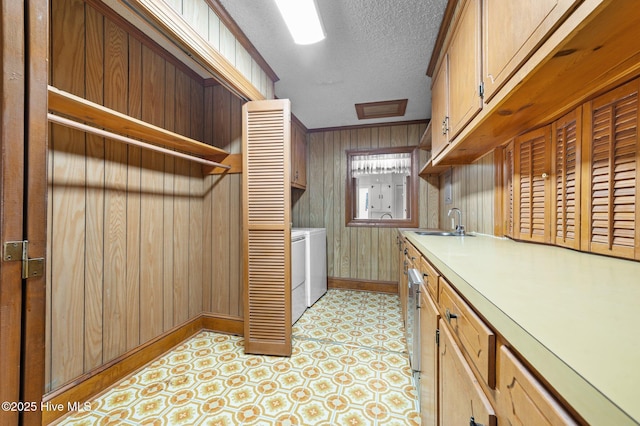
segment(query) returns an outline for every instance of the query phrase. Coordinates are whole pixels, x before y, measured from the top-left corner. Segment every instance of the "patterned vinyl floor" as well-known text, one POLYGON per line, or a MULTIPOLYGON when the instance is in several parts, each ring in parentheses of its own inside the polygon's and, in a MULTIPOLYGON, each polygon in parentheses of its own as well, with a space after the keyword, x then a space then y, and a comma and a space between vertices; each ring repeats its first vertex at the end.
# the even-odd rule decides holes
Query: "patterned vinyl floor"
POLYGON ((418 425, 420 421, 402 327, 399 300, 395 295, 339 290, 330 291, 303 315, 293 327, 293 354, 290 358, 244 355, 242 338, 210 332, 201 332, 110 389, 91 402, 91 410, 70 414, 59 424, 70 425, 335 425, 418 425))

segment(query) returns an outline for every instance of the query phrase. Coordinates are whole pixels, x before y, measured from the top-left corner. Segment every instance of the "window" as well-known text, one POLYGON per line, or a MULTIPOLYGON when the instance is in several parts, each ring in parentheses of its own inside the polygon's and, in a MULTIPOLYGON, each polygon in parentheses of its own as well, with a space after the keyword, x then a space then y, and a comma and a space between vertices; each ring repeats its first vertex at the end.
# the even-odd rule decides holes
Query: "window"
POLYGON ((347 150, 346 219, 346 226, 419 227, 418 208, 418 147, 396 147, 367 150, 347 150))

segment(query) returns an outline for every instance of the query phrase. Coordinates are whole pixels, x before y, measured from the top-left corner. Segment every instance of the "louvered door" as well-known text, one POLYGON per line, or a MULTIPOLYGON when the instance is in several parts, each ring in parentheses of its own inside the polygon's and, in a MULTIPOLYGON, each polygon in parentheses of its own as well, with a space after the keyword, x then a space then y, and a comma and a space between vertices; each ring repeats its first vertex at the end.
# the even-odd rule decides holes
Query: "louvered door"
POLYGON ((581 142, 581 120, 582 108, 580 107, 553 123, 552 128, 552 194, 552 221, 551 225, 552 243, 575 249, 580 249, 580 191, 581 163, 579 146, 581 142))
POLYGON ((503 155, 504 155, 503 180, 503 197, 504 203, 503 208, 504 228, 503 228, 505 236, 514 237, 514 142, 510 141, 504 148, 503 155))
POLYGON ((639 216, 636 201, 640 196, 638 187, 640 147, 638 141, 638 129, 639 115, 638 102, 639 80, 635 80, 586 104, 584 114, 586 134, 583 151, 589 160, 589 168, 583 196, 586 201, 583 215, 587 218, 583 223, 583 247, 588 247, 589 251, 640 260, 640 230, 638 226, 639 216))
POLYGON ((514 238, 539 242, 550 242, 550 234, 549 225, 550 221, 549 182, 548 175, 550 171, 550 125, 527 133, 516 138, 514 144, 514 238))
POLYGON ((243 195, 244 215, 243 219, 244 267, 244 334, 245 353, 291 356, 291 284, 290 189, 290 148, 291 130, 290 103, 287 99, 248 102, 243 107, 243 195))

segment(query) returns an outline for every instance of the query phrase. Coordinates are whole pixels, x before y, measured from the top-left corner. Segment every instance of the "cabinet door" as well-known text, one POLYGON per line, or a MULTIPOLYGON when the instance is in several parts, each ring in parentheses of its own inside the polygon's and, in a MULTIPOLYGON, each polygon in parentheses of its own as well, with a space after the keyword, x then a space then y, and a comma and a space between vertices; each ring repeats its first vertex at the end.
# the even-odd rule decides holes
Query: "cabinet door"
POLYGON ((553 244, 576 249, 580 249, 580 192, 581 160, 580 150, 582 126, 581 122, 582 108, 580 107, 552 124, 552 217, 551 228, 553 244))
POLYGON ((551 211, 550 202, 550 125, 516 137, 514 145, 514 208, 515 227, 514 232, 515 238, 546 243, 550 243, 550 215, 551 211))
POLYGON ((454 341, 443 319, 439 323, 440 336, 439 353, 439 397, 440 409, 439 413, 441 425, 469 425, 473 416, 473 422, 488 426, 495 426, 497 422, 495 412, 458 347, 454 341))
POLYGON ((292 123, 291 170, 291 182, 292 186, 301 189, 306 189, 306 135, 304 129, 294 120, 292 123))
POLYGON ((438 373, 438 353, 436 337, 440 316, 438 310, 430 294, 423 285, 421 289, 420 324, 421 354, 420 369, 420 408, 422 425, 433 426, 437 425, 438 415, 437 393, 438 373))
POLYGON ((640 78, 608 93, 584 105, 585 129, 583 151, 588 169, 583 196, 585 207, 582 234, 583 238, 582 247, 594 252, 640 260, 640 210, 636 206, 640 196, 639 182, 640 178, 640 147, 638 135, 638 125, 640 118, 638 103, 638 94, 640 87, 640 78))
POLYGON ((572 9, 577 0, 552 0, 518 1, 483 0, 482 24, 483 30, 483 67, 485 91, 485 101, 489 102, 493 96, 518 69, 522 63, 530 57, 537 48, 550 35, 552 31, 572 9))
POLYGON ((575 425, 576 423, 568 414, 553 398, 536 379, 505 346, 501 346, 498 357, 500 369, 498 384, 500 392, 498 407, 501 423, 517 426, 518 425, 575 425))
POLYGON ((438 155, 448 144, 448 133, 447 128, 449 95, 448 84, 448 55, 445 54, 441 64, 434 76, 432 86, 432 158, 438 155))
POLYGON ((480 0, 468 0, 464 4, 458 21, 456 25, 448 52, 449 81, 449 140, 452 140, 481 109, 483 103, 480 94, 481 75, 480 30, 480 0))

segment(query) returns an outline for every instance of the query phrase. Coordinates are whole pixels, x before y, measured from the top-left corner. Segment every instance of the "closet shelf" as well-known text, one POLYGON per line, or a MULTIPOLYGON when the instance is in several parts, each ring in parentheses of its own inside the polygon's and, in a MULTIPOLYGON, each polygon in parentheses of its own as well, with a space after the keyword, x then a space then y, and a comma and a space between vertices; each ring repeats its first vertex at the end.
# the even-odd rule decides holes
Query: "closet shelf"
POLYGON ((48 107, 50 112, 66 116, 66 117, 98 127, 106 129, 112 132, 138 138, 153 145, 176 149, 186 153, 203 157, 208 160, 220 162, 230 155, 227 151, 183 136, 92 102, 48 85, 48 107))

